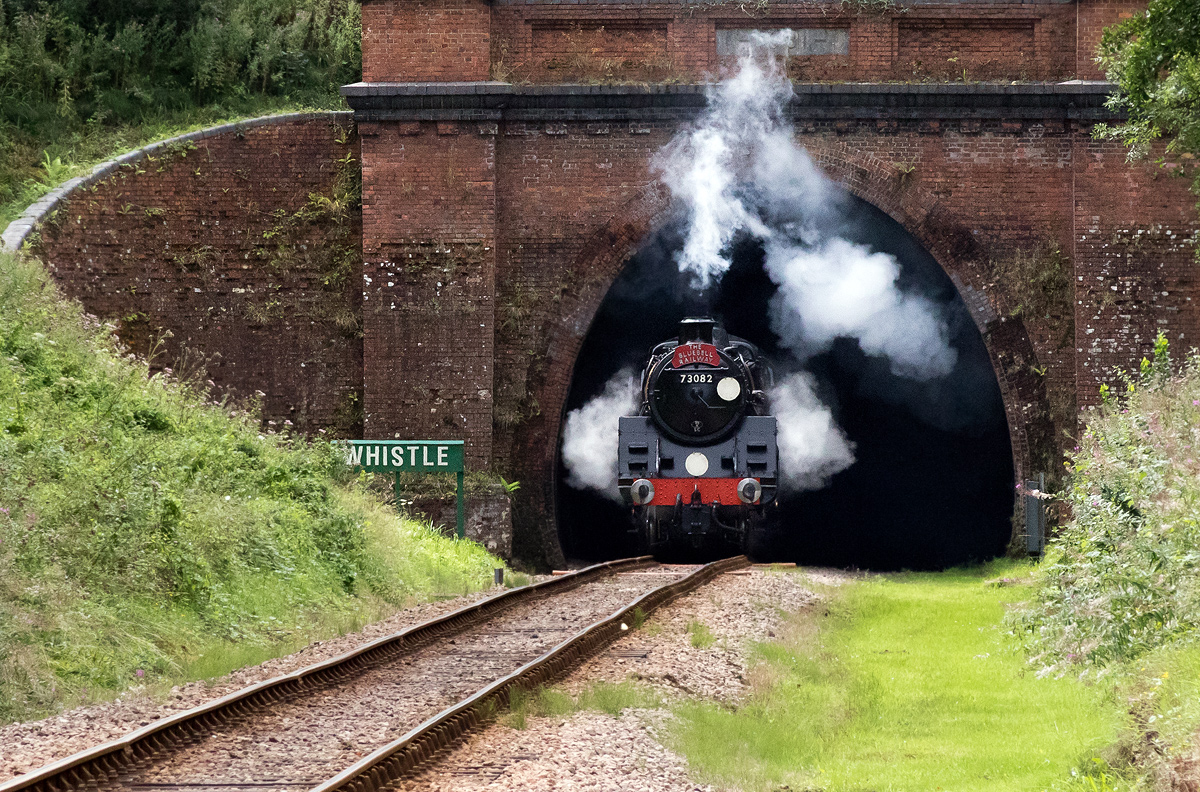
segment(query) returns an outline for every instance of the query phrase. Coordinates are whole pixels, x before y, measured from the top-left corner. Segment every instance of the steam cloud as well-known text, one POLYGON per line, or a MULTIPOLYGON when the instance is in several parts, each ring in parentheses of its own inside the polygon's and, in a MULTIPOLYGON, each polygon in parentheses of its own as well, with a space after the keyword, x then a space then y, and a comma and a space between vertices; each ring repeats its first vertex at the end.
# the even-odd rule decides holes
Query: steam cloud
MULTIPOLYGON (((749 52, 739 60, 737 73, 710 88, 707 109, 695 125, 680 132, 654 159, 653 165, 684 214, 685 239, 674 260, 696 290, 708 290, 731 266, 729 246, 740 235, 760 239, 765 251, 764 270, 779 288, 769 307, 771 327, 800 363, 829 349, 837 338, 855 339, 865 354, 887 359, 894 374, 919 382, 949 375, 957 362, 945 317, 931 299, 898 289, 899 264, 893 257, 838 237, 835 230, 841 220, 840 191, 819 171, 805 150, 797 146, 785 111, 793 91, 776 55, 786 50, 791 32, 757 35, 749 52)), ((783 379, 770 395, 778 423, 781 477, 795 489, 816 489, 854 462, 853 447, 814 390, 811 374, 799 373, 783 379)), ((572 485, 615 494, 615 439, 621 398, 633 399, 635 391, 613 380, 601 396, 569 415, 564 433, 564 456, 572 485)))
POLYGON ((854 461, 853 446, 836 423, 829 408, 821 402, 814 390, 812 376, 805 372, 798 372, 781 381, 771 392, 772 410, 777 419, 777 443, 781 471, 792 488, 800 490, 812 490, 824 487, 832 475, 849 467, 854 461))
POLYGON ((616 442, 620 416, 635 414, 638 408, 638 380, 630 370, 624 369, 609 380, 601 394, 568 415, 563 432, 562 457, 569 472, 568 484, 579 489, 593 489, 614 500, 619 500, 617 481, 618 448, 616 442))

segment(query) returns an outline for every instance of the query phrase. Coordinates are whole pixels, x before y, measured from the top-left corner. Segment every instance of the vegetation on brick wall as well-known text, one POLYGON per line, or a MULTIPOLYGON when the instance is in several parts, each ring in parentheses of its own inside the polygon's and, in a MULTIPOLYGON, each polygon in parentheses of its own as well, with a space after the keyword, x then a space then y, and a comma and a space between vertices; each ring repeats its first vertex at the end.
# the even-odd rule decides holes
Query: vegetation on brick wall
POLYGON ((646 53, 639 55, 613 56, 614 52, 628 51, 635 52, 642 46, 644 33, 577 24, 560 32, 553 52, 528 63, 513 63, 511 42, 499 36, 492 44, 490 72, 492 79, 516 83, 545 81, 578 83, 611 84, 652 82, 657 83, 678 82, 681 77, 672 60, 666 53, 666 39, 661 40, 662 52, 658 54, 646 53))
POLYGON ((1200 4, 1192 0, 1150 0, 1147 10, 1105 30, 1097 58, 1107 76, 1119 89, 1109 100, 1109 107, 1129 114, 1128 121, 1118 125, 1098 125, 1096 132, 1100 137, 1120 140, 1130 147, 1131 158, 1145 157, 1157 141, 1165 141, 1163 161, 1169 157, 1177 157, 1175 172, 1191 174, 1195 194, 1200 195, 1200 169, 1196 160, 1200 155, 1200 4))
POLYGON ((343 107, 336 88, 361 76, 361 8, 355 0, 147 0, 125 3, 104 0, 49 2, 42 0, 0 0, 0 225, 50 187, 81 171, 83 165, 154 139, 233 118, 300 107, 343 107))
POLYGON ((107 328, 59 296, 39 262, 0 255, 0 722, 42 714, 139 685, 210 676, 276 655, 390 612, 408 600, 486 587, 498 562, 474 543, 447 541, 428 527, 402 520, 371 494, 368 477, 352 478, 332 445, 260 429, 257 405, 214 401, 202 377, 181 379, 175 371, 151 376, 147 361, 128 354, 107 328))
MULTIPOLYGON (((303 206, 291 213, 281 208, 274 213, 275 224, 262 234, 262 244, 256 247, 254 252, 270 271, 282 275, 311 274, 314 283, 329 296, 315 300, 294 301, 280 308, 318 321, 330 322, 346 335, 361 337, 362 329, 361 313, 344 298, 361 258, 361 242, 355 221, 361 211, 362 193, 361 167, 352 150, 333 161, 334 173, 328 191, 311 193, 303 206)), ((353 131, 348 127, 337 127, 340 143, 347 144, 353 131)), ((247 311, 262 310, 258 304, 247 302, 247 311)), ((264 323, 272 317, 264 317, 264 323)))
POLYGON ((992 266, 997 280, 1009 292, 1013 302, 1010 311, 1012 316, 1025 318, 1051 328, 1056 337, 1056 344, 1059 349, 1072 345, 1074 341, 1073 285, 1071 280, 1073 272, 1072 262, 1055 243, 1047 243, 1037 248, 1013 250, 1004 256, 993 259, 992 266))

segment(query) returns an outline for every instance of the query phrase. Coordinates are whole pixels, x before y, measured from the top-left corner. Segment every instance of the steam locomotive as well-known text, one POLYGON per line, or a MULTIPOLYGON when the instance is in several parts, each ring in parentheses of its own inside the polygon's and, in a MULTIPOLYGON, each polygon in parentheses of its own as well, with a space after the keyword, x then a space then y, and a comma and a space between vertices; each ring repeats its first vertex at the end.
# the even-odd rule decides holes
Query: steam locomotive
POLYGON ((623 501, 630 506, 638 549, 645 552, 714 550, 734 547, 746 551, 752 531, 762 525, 765 507, 775 500, 778 468, 775 418, 769 411, 766 392, 775 382, 770 364, 753 344, 729 334, 713 318, 685 318, 679 325, 678 337, 653 347, 641 376, 641 405, 638 415, 619 417, 618 484, 623 501))

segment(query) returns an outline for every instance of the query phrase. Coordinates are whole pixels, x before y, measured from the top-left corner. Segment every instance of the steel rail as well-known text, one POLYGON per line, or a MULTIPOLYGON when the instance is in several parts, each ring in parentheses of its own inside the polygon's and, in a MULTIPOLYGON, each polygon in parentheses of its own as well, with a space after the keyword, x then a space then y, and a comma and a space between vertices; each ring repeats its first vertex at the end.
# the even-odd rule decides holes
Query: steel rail
POLYGON ((0 792, 66 792, 83 786, 107 783, 125 770, 148 762, 156 755, 212 731, 236 717, 245 716, 272 704, 291 699, 307 689, 322 689, 367 669, 393 660, 436 639, 455 634, 526 601, 572 589, 598 578, 655 564, 649 555, 593 565, 578 571, 530 585, 512 589, 365 644, 340 655, 284 675, 260 682, 193 708, 165 717, 119 738, 85 750, 0 783, 0 792))
POLYGON ((512 673, 428 719, 403 736, 371 753, 332 778, 312 788, 307 792, 376 792, 419 769, 435 756, 474 729, 486 724, 508 705, 511 692, 516 687, 528 690, 556 679, 578 666, 581 662, 618 638, 638 611, 644 615, 671 602, 723 573, 750 565, 747 556, 739 556, 711 563, 683 578, 648 592, 609 616, 592 624, 512 673))

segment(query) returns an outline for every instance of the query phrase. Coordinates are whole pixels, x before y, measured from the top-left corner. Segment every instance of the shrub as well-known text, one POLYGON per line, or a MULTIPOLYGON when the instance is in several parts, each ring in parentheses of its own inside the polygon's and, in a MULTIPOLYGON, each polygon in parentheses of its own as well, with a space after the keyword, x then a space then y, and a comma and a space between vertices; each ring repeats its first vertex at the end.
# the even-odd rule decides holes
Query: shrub
POLYGON ((1200 381, 1200 357, 1192 355, 1178 375, 1171 375, 1166 338, 1159 334, 1153 361, 1145 358, 1137 375, 1122 375, 1124 393, 1118 398, 1106 385, 1102 390, 1104 404, 1090 419, 1078 447, 1068 464, 1070 481, 1064 496, 1074 516, 1051 543, 1041 567, 1038 595, 1014 618, 1014 626, 1026 641, 1033 662, 1045 672, 1062 672, 1075 665, 1095 670, 1136 659, 1161 646, 1193 636, 1200 625, 1200 381))
POLYGON ((234 118, 303 107, 344 107, 337 88, 361 77, 361 5, 355 0, 141 0, 134 2, 45 2, 41 0, 0 0, 0 226, 54 185, 83 171, 87 164, 151 141, 234 118))

